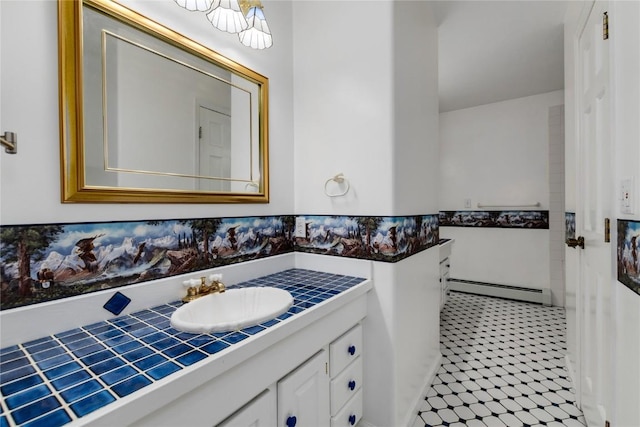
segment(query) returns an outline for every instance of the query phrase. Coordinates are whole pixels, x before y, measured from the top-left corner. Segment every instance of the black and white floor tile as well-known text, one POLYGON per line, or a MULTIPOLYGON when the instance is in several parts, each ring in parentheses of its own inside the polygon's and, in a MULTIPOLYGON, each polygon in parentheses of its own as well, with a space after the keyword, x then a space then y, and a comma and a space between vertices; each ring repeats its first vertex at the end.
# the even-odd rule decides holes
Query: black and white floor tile
POLYGON ((581 411, 576 405, 574 391, 564 364, 565 341, 565 310, 561 308, 461 293, 453 292, 441 314, 441 350, 443 357, 442 365, 421 406, 413 427, 434 426, 518 427, 523 426, 585 426, 585 421, 581 411))

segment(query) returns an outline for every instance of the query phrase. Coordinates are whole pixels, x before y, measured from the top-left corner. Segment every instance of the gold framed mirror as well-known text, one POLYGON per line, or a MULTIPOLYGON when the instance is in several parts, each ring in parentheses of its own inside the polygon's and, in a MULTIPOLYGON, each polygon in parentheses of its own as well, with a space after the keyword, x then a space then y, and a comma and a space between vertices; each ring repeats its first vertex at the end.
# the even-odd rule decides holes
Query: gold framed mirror
POLYGON ((58 0, 62 202, 201 203, 267 203, 269 199, 268 141, 268 79, 261 75, 170 29, 111 0, 58 0))

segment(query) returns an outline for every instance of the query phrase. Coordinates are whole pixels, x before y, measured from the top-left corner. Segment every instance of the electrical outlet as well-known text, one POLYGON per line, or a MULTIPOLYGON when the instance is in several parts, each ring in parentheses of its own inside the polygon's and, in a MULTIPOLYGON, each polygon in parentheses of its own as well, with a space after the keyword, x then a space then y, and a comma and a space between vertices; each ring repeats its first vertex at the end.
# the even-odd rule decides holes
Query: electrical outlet
POLYGON ((470 198, 466 198, 465 200, 464 198, 464 207, 467 208, 471 208, 471 200, 470 198))
POLYGON ((305 217, 296 217, 295 226, 295 237, 304 238, 306 238, 306 228, 305 217))

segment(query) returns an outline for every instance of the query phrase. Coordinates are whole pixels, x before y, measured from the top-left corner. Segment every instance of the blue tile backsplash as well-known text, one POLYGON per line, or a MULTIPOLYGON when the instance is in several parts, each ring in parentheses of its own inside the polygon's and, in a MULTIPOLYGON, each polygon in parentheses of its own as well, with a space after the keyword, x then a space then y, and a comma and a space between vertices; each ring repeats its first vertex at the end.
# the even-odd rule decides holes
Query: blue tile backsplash
POLYGON ((221 351, 232 348, 235 344, 261 333, 295 315, 335 296, 362 282, 362 278, 298 269, 293 269, 238 284, 233 287, 273 286, 287 290, 294 297, 294 303, 287 313, 262 324, 227 333, 199 334, 183 333, 170 327, 170 315, 183 303, 175 302, 78 328, 17 345, 0 349, 0 384, 1 404, 0 425, 41 426, 53 427, 63 425, 93 412, 221 351))

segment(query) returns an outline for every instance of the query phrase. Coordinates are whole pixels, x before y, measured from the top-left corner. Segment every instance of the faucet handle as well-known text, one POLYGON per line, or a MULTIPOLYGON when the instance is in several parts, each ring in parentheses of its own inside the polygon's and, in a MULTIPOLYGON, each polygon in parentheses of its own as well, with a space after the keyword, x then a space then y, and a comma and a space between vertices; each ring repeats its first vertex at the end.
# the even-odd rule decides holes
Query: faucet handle
POLYGON ((187 294, 182 298, 182 303, 187 303, 194 300, 199 297, 198 296, 199 291, 198 293, 197 283, 195 284, 194 285, 193 280, 185 280, 187 281, 183 281, 183 285, 186 289, 187 290, 187 294))
POLYGON ((188 279, 184 281, 183 280, 182 285, 186 288, 194 287, 200 284, 200 281, 196 279, 188 279))
POLYGON ((210 274, 209 277, 209 281, 214 282, 221 282, 223 275, 218 273, 219 274, 210 274))
POLYGON ((226 288, 224 284, 221 282, 222 278, 222 274, 211 274, 208 279, 212 282, 211 285, 215 290, 217 292, 221 292, 219 293, 225 292, 226 288))

